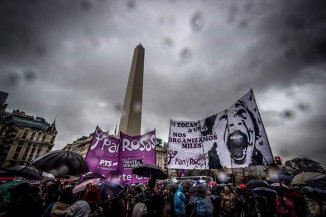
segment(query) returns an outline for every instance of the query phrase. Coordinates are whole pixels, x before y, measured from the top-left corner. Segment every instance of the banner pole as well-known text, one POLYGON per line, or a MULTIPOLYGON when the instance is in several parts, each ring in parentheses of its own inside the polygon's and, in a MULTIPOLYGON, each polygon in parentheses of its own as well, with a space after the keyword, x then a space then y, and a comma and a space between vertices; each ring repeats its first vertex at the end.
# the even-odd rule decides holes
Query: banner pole
MULTIPOLYGON (((230 132, 229 125, 229 121, 228 112, 226 108, 225 111, 227 118, 227 126, 228 136, 229 138, 230 132)), ((230 154, 231 169, 232 177, 232 183, 235 184, 234 179, 234 173, 233 169, 231 153, 230 154)), ((227 137, 227 146, 229 146, 229 142, 230 142, 228 138, 227 137)), ((232 150, 232 147, 231 148, 232 150)))
POLYGON ((202 148, 203 154, 205 165, 206 177, 207 175, 207 166, 205 154, 204 146, 204 142, 202 138, 201 127, 200 121, 199 119, 198 124, 200 128, 200 137, 202 141, 202 148))
POLYGON ((170 144, 169 137, 170 139, 171 129, 172 119, 170 119, 169 133, 168 138, 167 148, 165 161, 166 165, 166 168, 168 176, 169 176, 169 165, 167 163, 168 157, 168 153, 170 148, 170 144))

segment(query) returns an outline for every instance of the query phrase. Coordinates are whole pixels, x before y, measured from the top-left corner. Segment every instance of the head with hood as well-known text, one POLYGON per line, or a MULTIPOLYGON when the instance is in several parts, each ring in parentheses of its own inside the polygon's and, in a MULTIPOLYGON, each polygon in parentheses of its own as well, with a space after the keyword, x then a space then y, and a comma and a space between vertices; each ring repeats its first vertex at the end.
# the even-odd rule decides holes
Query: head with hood
POLYGON ((184 190, 182 186, 180 185, 178 185, 177 190, 177 192, 182 192, 182 194, 184 190))
POLYGON ((66 216, 69 217, 88 217, 91 211, 89 204, 86 201, 82 200, 78 200, 80 201, 76 201, 70 208, 66 216))

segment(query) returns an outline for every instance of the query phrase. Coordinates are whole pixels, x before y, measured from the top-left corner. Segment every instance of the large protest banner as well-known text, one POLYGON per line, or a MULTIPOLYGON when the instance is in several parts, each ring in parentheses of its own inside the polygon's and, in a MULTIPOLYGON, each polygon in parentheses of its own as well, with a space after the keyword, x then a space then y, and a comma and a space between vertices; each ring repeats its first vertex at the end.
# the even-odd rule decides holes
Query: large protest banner
POLYGON ((215 135, 203 136, 201 132, 200 121, 175 121, 171 120, 170 122, 169 145, 169 149, 167 155, 167 163, 169 168, 182 169, 207 169, 207 157, 204 153, 203 141, 208 141, 216 139, 215 135))
POLYGON ((132 174, 132 168, 138 166, 146 164, 156 164, 156 152, 155 148, 156 142, 155 131, 151 131, 144 135, 134 136, 129 136, 121 132, 120 133, 120 137, 121 141, 119 155, 119 169, 120 179, 123 184, 144 183, 148 181, 148 178, 142 177, 132 174))
POLYGON ((90 171, 101 174, 108 178, 109 178, 111 173, 116 173, 118 170, 118 159, 119 143, 120 143, 119 139, 114 138, 106 135, 99 127, 96 127, 91 144, 90 145, 86 158, 86 162, 88 166, 90 171))
POLYGON ((198 123, 196 126, 200 131, 194 134, 190 134, 194 129, 185 125, 177 124, 178 123, 186 123, 188 122, 181 122, 171 121, 170 128, 168 159, 168 167, 179 169, 209 169, 232 168, 241 168, 249 166, 262 165, 266 165, 274 163, 273 157, 264 127, 255 100, 252 90, 242 97, 228 109, 199 121, 190 122, 187 123, 198 123), (195 162, 195 166, 188 163, 191 159, 194 162, 199 159, 203 160, 195 162), (181 138, 185 138, 186 140, 177 139, 178 132, 184 134, 180 134, 181 138), (196 148, 199 142, 202 149, 196 148), (186 147, 193 147, 190 152, 186 147), (188 136, 192 140, 187 140, 188 136), (189 143, 185 147, 185 143, 189 143))

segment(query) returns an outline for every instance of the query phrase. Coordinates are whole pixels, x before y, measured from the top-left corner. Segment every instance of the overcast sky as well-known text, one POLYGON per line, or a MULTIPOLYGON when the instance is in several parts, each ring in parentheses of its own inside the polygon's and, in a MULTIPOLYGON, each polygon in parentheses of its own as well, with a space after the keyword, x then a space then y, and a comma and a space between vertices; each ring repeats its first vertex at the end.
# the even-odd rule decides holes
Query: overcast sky
POLYGON ((240 0, 236 1, 226 0, 169 0, 118 0, 69 1, 61 0, 52 1, 40 0, 0 0, 0 84, 1 90, 9 93, 8 110, 20 109, 29 114, 44 117, 48 122, 52 122, 57 114, 57 126, 58 134, 55 141, 55 148, 60 149, 77 138, 91 133, 97 125, 112 132, 119 121, 134 48, 141 42, 145 49, 144 83, 142 121, 142 133, 156 128, 158 137, 167 140, 169 128, 169 119, 184 120, 198 120, 223 110, 253 88, 274 156, 280 155, 284 161, 296 157, 307 157, 325 164, 326 118, 326 84, 325 62, 326 56, 326 2, 322 0, 240 0))

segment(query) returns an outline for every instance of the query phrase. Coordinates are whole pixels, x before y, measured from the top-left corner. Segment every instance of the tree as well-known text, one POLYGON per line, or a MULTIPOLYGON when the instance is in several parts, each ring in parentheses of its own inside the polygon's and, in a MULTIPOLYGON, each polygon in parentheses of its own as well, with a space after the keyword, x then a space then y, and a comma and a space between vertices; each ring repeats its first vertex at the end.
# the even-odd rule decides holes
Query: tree
POLYGON ((325 173, 325 169, 321 166, 321 164, 317 162, 310 159, 304 158, 294 158, 294 159, 287 161, 284 164, 281 168, 282 171, 291 175, 292 176, 294 176, 300 173, 305 172, 316 172, 325 173))

